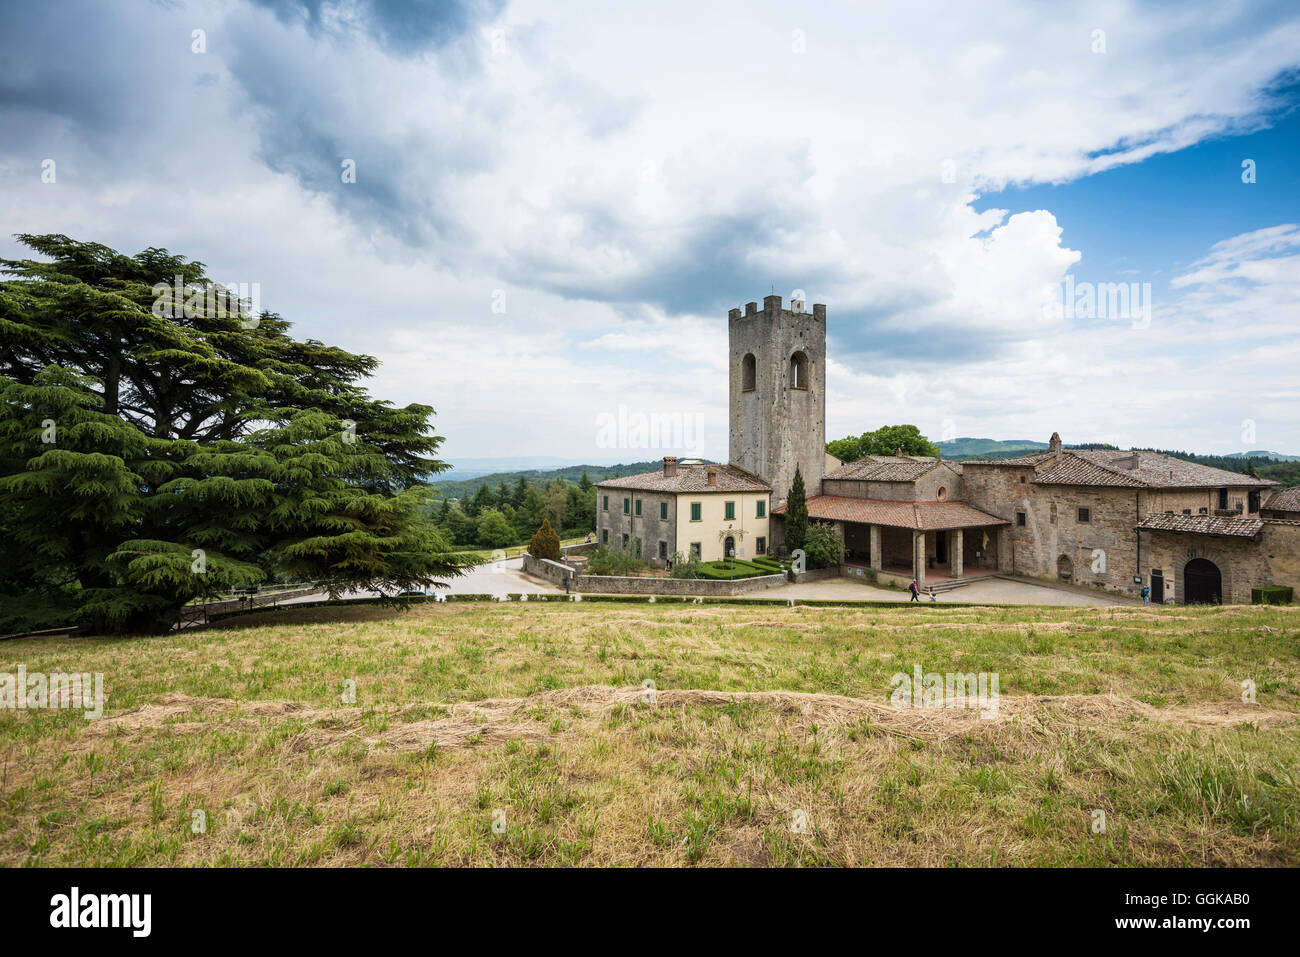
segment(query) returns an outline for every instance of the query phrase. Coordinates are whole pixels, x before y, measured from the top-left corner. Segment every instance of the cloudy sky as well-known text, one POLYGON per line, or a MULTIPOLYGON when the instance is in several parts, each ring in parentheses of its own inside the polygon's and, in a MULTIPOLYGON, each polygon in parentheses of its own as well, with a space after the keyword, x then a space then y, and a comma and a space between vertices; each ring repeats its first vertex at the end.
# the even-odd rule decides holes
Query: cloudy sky
POLYGON ((1300 7, 1293 3, 975 3, 785 4, 345 0, 100 1, 53 0, 0 8, 0 256, 19 255, 13 232, 61 232, 129 252, 159 245, 206 263, 214 279, 259 284, 261 304, 296 323, 296 333, 380 356, 376 395, 434 405, 446 458, 543 455, 633 461, 668 451, 610 448, 600 416, 679 416, 697 454, 726 456, 726 310, 772 293, 828 304, 828 438, 910 421, 933 437, 1062 438, 1221 452, 1260 448, 1300 454, 1300 7), (1121 283, 1137 292, 1120 316, 1090 306, 1084 290, 1121 283))

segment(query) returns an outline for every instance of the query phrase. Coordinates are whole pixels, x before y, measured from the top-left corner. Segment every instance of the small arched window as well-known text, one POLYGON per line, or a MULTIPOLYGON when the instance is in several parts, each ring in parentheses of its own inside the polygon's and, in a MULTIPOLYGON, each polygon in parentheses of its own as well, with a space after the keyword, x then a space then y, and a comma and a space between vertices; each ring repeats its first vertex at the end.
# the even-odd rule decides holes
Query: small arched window
POLYGON ((937 500, 945 500, 947 493, 946 487, 940 486, 937 491, 937 500))
POLYGON ((742 391, 754 391, 756 388, 756 360, 754 354, 750 353, 745 355, 742 361, 742 391))
POLYGON ((809 387, 809 370, 807 356, 801 351, 793 354, 790 360, 790 388, 805 390, 809 387))

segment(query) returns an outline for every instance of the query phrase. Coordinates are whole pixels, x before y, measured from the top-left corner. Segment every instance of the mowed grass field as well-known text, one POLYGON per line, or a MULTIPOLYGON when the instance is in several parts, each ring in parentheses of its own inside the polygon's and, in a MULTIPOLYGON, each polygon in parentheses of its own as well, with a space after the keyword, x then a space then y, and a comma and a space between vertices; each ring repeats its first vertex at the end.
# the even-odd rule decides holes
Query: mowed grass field
POLYGON ((1267 865, 1300 865, 1300 608, 810 608, 589 602, 573 604, 428 604, 404 611, 370 606, 269 612, 167 637, 27 639, 0 643, 0 670, 103 672, 107 701, 103 718, 87 721, 79 711, 0 711, 0 863, 8 865, 668 865, 1267 865), (1001 696, 999 713, 891 707, 891 676, 920 665, 925 672, 997 672, 1001 696), (1256 703, 1241 701, 1246 680, 1255 682, 1256 703), (654 702, 642 701, 647 678, 657 687, 654 702), (355 705, 340 699, 353 681, 355 705))

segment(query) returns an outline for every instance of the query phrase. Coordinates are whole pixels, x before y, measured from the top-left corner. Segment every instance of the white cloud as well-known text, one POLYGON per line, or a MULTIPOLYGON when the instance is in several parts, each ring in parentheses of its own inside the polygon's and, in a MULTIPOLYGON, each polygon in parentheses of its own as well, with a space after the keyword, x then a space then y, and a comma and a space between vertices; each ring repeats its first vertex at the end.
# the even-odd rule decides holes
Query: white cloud
POLYGON ((725 309, 797 286, 830 308, 832 436, 902 419, 936 432, 950 418, 962 433, 1088 439, 1116 431, 1146 445, 1170 431, 1203 448, 1232 446, 1224 424, 1252 405, 1291 451, 1300 450, 1297 427, 1260 397, 1289 397, 1298 266, 1294 225, 1226 239, 1172 282, 1178 299, 1161 305, 1149 331, 1046 319, 1042 293, 1088 251, 1066 248, 1053 210, 975 212, 979 192, 1009 183, 1061 182, 1259 124, 1266 85, 1299 59, 1298 19, 1252 24, 1250 12, 1224 5, 1106 4, 1087 14, 1021 1, 936 9, 920 3, 869 9, 671 2, 640 9, 520 0, 446 44, 403 56, 363 33, 309 30, 263 10, 213 0, 112 21, 92 6, 60 35, 64 57, 38 47, 28 97, 59 87, 52 74, 102 88, 102 101, 134 104, 117 117, 56 103, 5 109, 6 146, 0 147, 0 217, 17 231, 59 231, 133 250, 156 244, 205 260, 217 277, 261 282, 264 302, 298 323, 298 331, 382 356, 376 392, 436 406, 448 455, 589 454, 588 420, 623 403, 648 410, 697 410, 723 430, 709 454, 725 451, 725 309), (38 184, 39 159, 61 157, 59 185, 38 184), (1228 356, 1252 363, 1247 379, 1215 374, 1228 356), (192 24, 208 28, 208 54, 188 52, 192 24), (338 182, 341 157, 358 159, 358 184, 338 182), (506 316, 490 311, 494 290, 506 291, 506 316), (1106 30, 1106 53, 1090 51, 1095 28, 1106 30), (807 36, 807 53, 792 52, 794 29, 807 36))

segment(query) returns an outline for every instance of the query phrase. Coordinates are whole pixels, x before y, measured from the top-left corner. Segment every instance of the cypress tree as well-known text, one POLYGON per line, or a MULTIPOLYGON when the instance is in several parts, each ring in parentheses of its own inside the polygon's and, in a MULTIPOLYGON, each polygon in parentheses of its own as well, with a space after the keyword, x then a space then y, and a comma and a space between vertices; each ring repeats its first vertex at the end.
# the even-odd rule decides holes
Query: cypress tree
POLYGON ((804 480, 797 465, 786 505, 785 526, 785 545, 791 551, 804 547, 807 532, 808 516, 804 480))

